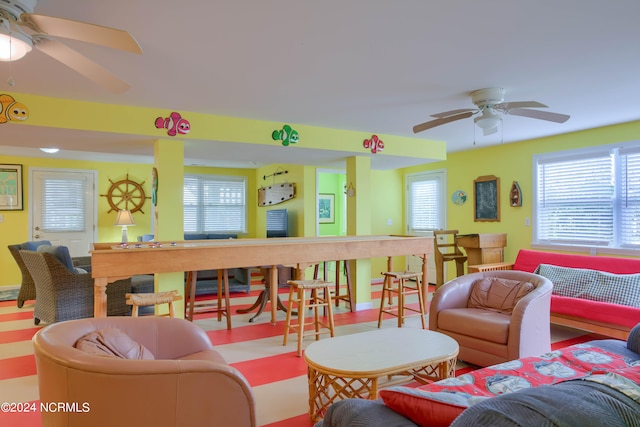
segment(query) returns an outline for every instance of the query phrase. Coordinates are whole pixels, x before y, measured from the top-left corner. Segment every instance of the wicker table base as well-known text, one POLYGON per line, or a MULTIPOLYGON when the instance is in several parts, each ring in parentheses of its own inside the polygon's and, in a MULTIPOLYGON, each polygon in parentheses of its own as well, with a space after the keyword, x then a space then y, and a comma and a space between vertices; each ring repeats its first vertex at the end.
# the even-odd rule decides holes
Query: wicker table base
POLYGON ((454 340, 443 334, 426 330, 409 328, 389 328, 318 341, 308 345, 304 357, 308 367, 308 374, 310 418, 315 422, 322 418, 328 407, 338 400, 355 397, 373 399, 377 398, 379 388, 414 380, 424 383, 454 376, 458 346, 454 340))

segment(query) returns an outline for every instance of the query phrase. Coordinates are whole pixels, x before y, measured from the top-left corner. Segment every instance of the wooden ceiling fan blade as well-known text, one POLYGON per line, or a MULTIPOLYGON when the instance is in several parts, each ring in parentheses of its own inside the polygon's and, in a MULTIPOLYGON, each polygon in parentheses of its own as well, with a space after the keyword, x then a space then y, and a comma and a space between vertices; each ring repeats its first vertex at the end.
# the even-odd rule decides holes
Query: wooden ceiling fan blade
POLYGON ((34 40, 35 47, 39 50, 64 64, 89 79, 113 93, 121 93, 127 91, 130 87, 130 85, 103 67, 78 52, 63 44, 54 40, 43 38, 39 38, 34 40))
POLYGON ((563 114, 544 111, 524 109, 525 108, 518 108, 514 109, 511 109, 507 111, 508 114, 513 115, 532 118, 544 120, 559 123, 563 123, 567 121, 570 117, 569 115, 563 114))
POLYGON ((507 110, 515 108, 548 108, 548 106, 544 104, 534 101, 518 101, 516 102, 506 102, 494 105, 494 108, 503 110, 507 110))
POLYGON ((138 54, 142 53, 141 47, 132 35, 126 31, 87 23, 73 20, 43 15, 25 13, 20 16, 23 23, 34 31, 52 36, 59 37, 81 41, 138 54))
POLYGON ((468 111, 468 112, 442 118, 440 118, 427 122, 417 125, 413 127, 413 132, 418 133, 431 128, 435 127, 455 121, 470 117, 474 114, 472 111, 468 111))
POLYGON ((432 113, 431 117, 442 118, 471 111, 472 112, 478 111, 475 109, 471 109, 467 108, 465 109, 458 109, 439 113, 433 114, 432 113))

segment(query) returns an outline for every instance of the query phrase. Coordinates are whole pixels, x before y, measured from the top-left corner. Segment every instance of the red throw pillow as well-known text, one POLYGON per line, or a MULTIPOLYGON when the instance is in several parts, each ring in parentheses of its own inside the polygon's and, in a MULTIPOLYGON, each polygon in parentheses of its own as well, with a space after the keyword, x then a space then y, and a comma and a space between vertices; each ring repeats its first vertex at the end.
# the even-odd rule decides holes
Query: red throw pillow
POLYGON ((400 387, 391 387, 380 391, 379 395, 387 406, 396 412, 410 419, 415 423, 422 427, 446 427, 450 425, 456 417, 462 413, 466 408, 479 401, 488 397, 475 397, 462 394, 443 392, 430 392, 414 388, 398 386, 400 387))

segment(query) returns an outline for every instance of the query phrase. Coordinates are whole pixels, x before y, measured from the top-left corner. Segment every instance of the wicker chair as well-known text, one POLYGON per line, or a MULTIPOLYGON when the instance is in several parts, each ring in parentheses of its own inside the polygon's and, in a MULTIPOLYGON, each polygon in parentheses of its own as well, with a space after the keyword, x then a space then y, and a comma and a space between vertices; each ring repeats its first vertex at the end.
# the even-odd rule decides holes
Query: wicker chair
MULTIPOLYGON (((34 322, 37 326, 42 320, 47 323, 53 323, 66 320, 93 317, 94 311, 94 281, 89 273, 75 273, 69 270, 54 254, 20 250, 20 254, 35 283, 37 297, 34 310, 34 322)), ((125 304, 125 294, 131 290, 131 279, 124 279, 107 285, 107 299, 108 303, 107 312, 108 316, 119 316, 130 315, 131 307, 125 304)))
POLYGON ((36 296, 36 288, 33 279, 19 253, 20 250, 36 250, 37 246, 42 245, 51 245, 51 242, 45 240, 39 241, 27 242, 20 244, 8 246, 9 251, 16 261, 21 272, 22 276, 22 281, 17 301, 17 307, 22 308, 26 300, 35 300, 36 296))

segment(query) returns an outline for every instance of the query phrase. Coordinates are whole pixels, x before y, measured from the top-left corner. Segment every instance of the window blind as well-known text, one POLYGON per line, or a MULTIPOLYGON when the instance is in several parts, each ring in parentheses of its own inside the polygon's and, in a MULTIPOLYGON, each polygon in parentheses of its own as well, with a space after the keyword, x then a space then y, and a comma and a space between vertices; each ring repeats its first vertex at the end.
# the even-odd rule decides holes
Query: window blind
POLYGON ((408 229, 409 233, 424 232, 442 228, 444 218, 442 197, 444 196, 443 184, 444 186, 444 177, 442 173, 438 173, 407 175, 407 193, 408 229))
POLYGON ((621 231, 620 236, 620 246, 625 247, 629 247, 640 248, 640 148, 633 149, 620 149, 620 156, 620 227, 621 231))
POLYGON ((86 180, 82 179, 55 179, 43 178, 41 182, 42 191, 40 203, 41 205, 41 223, 42 231, 47 232, 84 232, 85 228, 86 220, 85 216, 86 180))
POLYGON ((229 176, 187 175, 184 179, 184 232, 208 233, 213 232, 246 233, 246 178, 229 176))
POLYGON ((537 205, 538 241, 570 243, 568 244, 588 244, 603 245, 613 240, 614 188, 612 180, 613 162, 609 151, 584 157, 544 161, 538 162, 538 184, 537 205))

